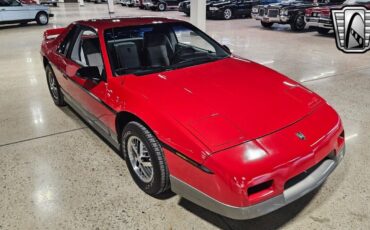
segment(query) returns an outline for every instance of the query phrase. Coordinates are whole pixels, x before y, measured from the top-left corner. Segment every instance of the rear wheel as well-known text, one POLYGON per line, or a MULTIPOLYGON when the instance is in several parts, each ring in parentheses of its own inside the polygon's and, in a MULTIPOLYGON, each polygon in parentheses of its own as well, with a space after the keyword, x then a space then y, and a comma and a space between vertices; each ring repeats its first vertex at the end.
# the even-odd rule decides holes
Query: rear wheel
POLYGON ((54 102, 57 106, 65 106, 66 104, 64 100, 64 97, 60 89, 60 87, 58 83, 54 73, 52 69, 48 64, 45 68, 46 75, 47 79, 48 87, 52 98, 54 102))
POLYGON ((231 9, 227 8, 223 11, 223 18, 226 20, 228 20, 232 18, 233 14, 231 9))
POLYGON ((270 22, 267 22, 261 21, 261 25, 266 28, 271 28, 274 23, 270 22))
POLYGON ((322 28, 317 28, 317 32, 322 35, 327 35, 329 33, 330 29, 322 28))
POLYGON ((170 186, 169 179, 169 173, 162 149, 157 139, 145 126, 137 122, 133 121, 128 123, 125 127, 122 133, 122 151, 125 158, 128 169, 136 184, 146 193, 152 195, 158 195, 168 190, 170 186))
POLYGON ((57 3, 53 3, 53 6, 56 7, 57 7, 57 3))
POLYGON ((161 11, 165 11, 166 9, 166 4, 162 3, 159 3, 157 7, 158 10, 161 11))
POLYGON ((299 32, 304 30, 305 28, 306 22, 305 24, 304 16, 303 14, 299 14, 297 15, 296 15, 292 23, 291 24, 291 29, 296 32, 299 32))
POLYGON ((48 15, 44 12, 39 12, 36 16, 36 20, 37 24, 41 25, 45 25, 48 24, 48 19, 49 21, 48 15))

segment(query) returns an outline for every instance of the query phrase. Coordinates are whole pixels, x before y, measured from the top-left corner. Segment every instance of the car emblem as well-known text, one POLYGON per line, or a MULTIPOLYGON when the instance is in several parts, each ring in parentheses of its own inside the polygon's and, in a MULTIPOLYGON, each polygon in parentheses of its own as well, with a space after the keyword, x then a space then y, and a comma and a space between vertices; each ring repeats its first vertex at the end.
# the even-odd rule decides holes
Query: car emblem
POLYGON ((296 135, 300 140, 305 140, 305 138, 306 138, 304 134, 300 132, 297 132, 296 135))
POLYGON ((336 44, 338 49, 346 53, 363 53, 370 50, 370 10, 368 10, 364 7, 347 6, 339 10, 331 10, 332 17, 334 25, 334 29, 336 37, 336 44))

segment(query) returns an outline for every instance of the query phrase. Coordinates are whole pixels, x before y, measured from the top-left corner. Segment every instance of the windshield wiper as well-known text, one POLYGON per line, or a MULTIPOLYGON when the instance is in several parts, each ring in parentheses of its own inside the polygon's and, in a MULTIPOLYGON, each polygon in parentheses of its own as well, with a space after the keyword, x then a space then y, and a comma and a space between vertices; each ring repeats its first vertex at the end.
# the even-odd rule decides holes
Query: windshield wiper
POLYGON ((133 74, 137 75, 138 76, 146 75, 149 74, 153 73, 166 71, 171 70, 172 70, 172 67, 170 66, 157 66, 155 67, 149 67, 142 69, 138 69, 138 70, 133 72, 133 74))
POLYGON ((210 56, 206 55, 208 56, 203 56, 195 58, 193 58, 181 61, 176 63, 172 65, 172 67, 177 68, 182 67, 184 65, 193 64, 197 64, 206 63, 206 62, 219 60, 224 58, 225 57, 210 56))

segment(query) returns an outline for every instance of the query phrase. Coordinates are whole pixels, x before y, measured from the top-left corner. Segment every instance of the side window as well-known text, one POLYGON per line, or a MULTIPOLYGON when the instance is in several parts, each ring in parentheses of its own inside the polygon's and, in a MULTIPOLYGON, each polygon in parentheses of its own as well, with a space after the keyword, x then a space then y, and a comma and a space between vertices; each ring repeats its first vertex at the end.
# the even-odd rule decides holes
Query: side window
POLYGON ((173 27, 175 33, 178 41, 180 43, 198 48, 209 52, 214 53, 216 52, 215 48, 205 40, 197 34, 195 33, 191 30, 185 27, 180 26, 177 26, 173 27))
POLYGON ((21 6, 21 5, 18 1, 14 0, 4 0, 8 2, 8 6, 21 6))
POLYGON ((98 36, 95 31, 88 29, 82 29, 77 37, 71 52, 70 58, 77 63, 83 66, 97 66, 102 74, 103 68, 103 63, 99 40, 98 36))
POLYGON ((69 50, 71 45, 76 32, 76 27, 73 27, 69 33, 67 35, 63 41, 60 45, 57 51, 65 56, 67 56, 68 50, 69 50))

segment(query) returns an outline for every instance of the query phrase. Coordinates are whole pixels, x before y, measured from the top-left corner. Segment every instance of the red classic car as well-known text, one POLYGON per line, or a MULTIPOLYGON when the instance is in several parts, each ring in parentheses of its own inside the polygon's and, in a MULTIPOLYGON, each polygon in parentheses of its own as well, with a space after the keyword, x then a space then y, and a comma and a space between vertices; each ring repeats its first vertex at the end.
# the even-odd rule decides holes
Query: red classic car
POLYGON ((263 215, 279 208, 301 197, 322 184, 344 156, 345 138, 340 117, 322 98, 298 83, 268 68, 248 60, 232 55, 229 50, 189 23, 174 19, 146 18, 124 18, 78 21, 64 28, 46 30, 41 50, 48 86, 53 100, 57 106, 68 105, 76 111, 95 129, 123 154, 130 172, 137 185, 147 194, 155 195, 170 190, 214 212, 236 219, 247 219, 263 215))
POLYGON ((370 9, 370 0, 347 0, 341 5, 340 5, 317 7, 306 9, 305 14, 305 18, 307 26, 310 27, 315 28, 319 34, 324 34, 322 35, 328 34, 332 29, 333 31, 333 24, 331 16, 331 10, 334 9, 340 9, 345 6, 355 5, 356 6, 364 6, 370 9))

